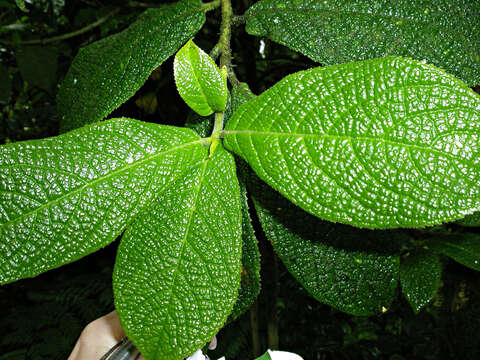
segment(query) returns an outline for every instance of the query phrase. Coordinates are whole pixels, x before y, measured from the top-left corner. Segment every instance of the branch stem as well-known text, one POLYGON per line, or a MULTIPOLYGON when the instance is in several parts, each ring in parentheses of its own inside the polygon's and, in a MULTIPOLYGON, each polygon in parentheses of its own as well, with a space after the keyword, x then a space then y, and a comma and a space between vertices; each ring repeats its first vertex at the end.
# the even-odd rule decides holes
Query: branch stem
POLYGON ((1 43, 8 44, 30 45, 37 44, 42 44, 42 45, 51 43, 56 42, 67 39, 80 35, 89 31, 97 27, 105 22, 111 17, 120 11, 120 8, 116 8, 101 18, 94 22, 82 28, 66 34, 55 36, 50 38, 21 41, 10 41, 0 40, 1 43))
POLYGON ((221 5, 221 0, 216 0, 211 2, 203 4, 202 8, 203 8, 205 12, 213 10, 217 8, 221 5))
POLYGON ((220 68, 225 66, 230 73, 232 56, 231 55, 231 46, 230 48, 231 32, 232 10, 231 0, 221 0, 222 10, 222 18, 220 30, 220 37, 219 42, 221 50, 220 63, 220 68))

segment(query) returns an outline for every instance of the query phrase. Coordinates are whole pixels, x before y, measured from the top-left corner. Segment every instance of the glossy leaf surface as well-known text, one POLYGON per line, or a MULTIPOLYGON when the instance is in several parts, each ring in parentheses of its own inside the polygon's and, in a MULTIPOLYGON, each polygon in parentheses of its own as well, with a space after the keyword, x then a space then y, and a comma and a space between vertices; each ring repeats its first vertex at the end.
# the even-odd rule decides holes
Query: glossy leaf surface
POLYGON ((226 109, 227 93, 226 79, 222 78, 220 71, 212 58, 190 40, 178 52, 175 57, 174 64, 174 73, 177 90, 185 102, 196 112, 202 116, 207 116, 215 112, 222 112, 226 109))
POLYGON ((158 199, 126 232, 119 247, 114 273, 114 285, 115 303, 123 328, 148 360, 177 360, 189 356, 211 339, 225 322, 236 300, 240 283, 241 259, 241 213, 239 187, 236 177, 233 156, 219 146, 211 158, 204 160, 170 186, 158 199))
POLYGON ((466 266, 475 270, 480 271, 480 235, 471 233, 465 233, 463 234, 459 234, 444 236, 433 240, 428 243, 428 247, 435 251, 445 255, 466 266))
POLYGON ((5 283, 32 276, 75 260, 95 251, 113 241, 144 207, 148 205, 161 193, 163 188, 177 180, 187 170, 202 159, 209 149, 201 144, 200 138, 190 130, 150 124, 128 119, 114 119, 86 127, 57 137, 16 143, 0 147, 0 283, 5 283))
POLYGON ((71 66, 60 89, 57 97, 58 109, 61 116, 61 127, 64 132, 102 119, 132 96, 142 86, 154 69, 160 65, 178 49, 184 42, 193 37, 202 26, 205 20, 204 10, 200 0, 182 0, 177 3, 154 9, 149 9, 139 16, 137 20, 122 32, 108 37, 80 49, 71 66))
POLYGON ((418 249, 409 253, 408 256, 402 258, 400 269, 400 280, 403 294, 405 295, 413 310, 417 313, 426 305, 430 302, 435 295, 438 289, 441 280, 442 266, 437 255, 431 252, 422 249, 418 249))
POLYGON ((262 182, 252 174, 249 189, 254 201, 258 216, 267 237, 272 243, 275 251, 290 272, 305 288, 313 296, 318 300, 345 312, 356 315, 365 315, 381 312, 383 307, 388 308, 394 296, 398 278, 399 264, 398 250, 395 245, 397 235, 389 231, 381 231, 359 230, 349 226, 322 221, 300 209, 262 182))
POLYGON ((436 65, 455 75, 471 85, 480 84, 480 1, 448 0, 403 0, 399 1, 383 0, 378 1, 362 0, 327 0, 323 1, 311 0, 261 0, 250 8, 246 14, 246 29, 250 34, 267 37, 307 56, 315 61, 328 65, 370 59, 387 56, 400 56, 423 60, 436 65))
POLYGON ((370 228, 420 227, 454 220, 480 209, 480 97, 459 80, 430 65, 412 60, 390 57, 308 70, 288 76, 255 99, 240 107, 228 122, 224 134, 225 146, 245 159, 261 178, 296 204, 322 219, 370 228))

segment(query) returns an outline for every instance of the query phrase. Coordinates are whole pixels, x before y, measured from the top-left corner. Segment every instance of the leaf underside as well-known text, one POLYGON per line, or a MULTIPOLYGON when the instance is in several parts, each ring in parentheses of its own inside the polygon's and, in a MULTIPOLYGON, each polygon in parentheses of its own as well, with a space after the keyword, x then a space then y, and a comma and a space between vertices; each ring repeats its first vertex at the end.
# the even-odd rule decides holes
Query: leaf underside
MULTIPOLYGON (((239 178, 242 213, 242 264, 241 283, 237 300, 230 315, 230 319, 234 320, 248 310, 255 301, 260 291, 261 284, 260 273, 260 253, 258 247, 258 243, 251 220, 247 198, 247 192, 243 180, 239 178)), ((237 168, 240 166, 237 163, 237 168)))
POLYGON ((267 237, 272 243, 275 251, 290 272, 305 288, 313 296, 318 300, 344 312, 356 315, 367 315, 381 312, 383 308, 388 308, 394 297, 397 284, 399 266, 398 247, 397 243, 398 235, 390 231, 359 230, 349 226, 323 221, 305 212, 271 189, 252 174, 249 183, 249 189, 254 201, 258 216, 267 237))
POLYGON ((454 220, 480 209, 480 97, 459 80, 432 66, 414 60, 390 57, 308 70, 288 76, 255 99, 240 107, 228 122, 224 134, 225 146, 245 159, 262 179, 300 207, 323 219, 369 228, 421 227, 454 220))
POLYGON ((67 131, 102 119, 131 97, 145 82, 154 69, 161 65, 167 58, 174 54, 183 43, 194 36, 203 25, 205 20, 205 14, 200 0, 185 0, 157 9, 149 9, 139 16, 137 20, 124 31, 91 44, 81 49, 75 58, 64 80, 57 96, 58 109, 61 116, 61 131, 67 131))
POLYGON ((438 289, 441 280, 442 266, 438 256, 431 252, 422 249, 418 249, 408 254, 408 256, 402 259, 400 267, 400 280, 403 294, 405 295, 413 310, 417 313, 426 305, 430 302, 435 295, 438 289))
POLYGON ((383 0, 378 1, 362 0, 327 0, 323 1, 311 0, 260 0, 246 12, 246 29, 249 34, 260 36, 266 36, 325 65, 330 65, 387 56, 397 56, 410 57, 432 63, 472 85, 480 84, 480 1, 448 0, 403 0, 399 1, 383 0))
POLYGON ((95 251, 113 241, 144 207, 151 203, 164 187, 172 183, 190 167, 201 160, 208 150, 202 145, 199 137, 191 130, 145 123, 128 119, 114 119, 88 126, 60 136, 46 139, 21 142, 0 147, 0 283, 6 283, 32 276, 75 260, 95 251))
POLYGON ((225 322, 237 298, 240 283, 242 218, 240 203, 239 186, 236 177, 233 156, 219 146, 212 156, 195 166, 176 182, 171 184, 151 207, 141 215, 126 232, 120 244, 114 272, 114 287, 115 303, 123 328, 148 360, 177 360, 190 355, 212 338, 225 322))
POLYGON ((462 264, 472 269, 480 271, 480 235, 471 233, 448 235, 431 240, 428 244, 429 248, 449 257, 462 264))
POLYGON ((457 221, 456 223, 462 226, 469 227, 480 227, 480 211, 478 211, 473 214, 469 215, 468 215, 464 218, 457 221))

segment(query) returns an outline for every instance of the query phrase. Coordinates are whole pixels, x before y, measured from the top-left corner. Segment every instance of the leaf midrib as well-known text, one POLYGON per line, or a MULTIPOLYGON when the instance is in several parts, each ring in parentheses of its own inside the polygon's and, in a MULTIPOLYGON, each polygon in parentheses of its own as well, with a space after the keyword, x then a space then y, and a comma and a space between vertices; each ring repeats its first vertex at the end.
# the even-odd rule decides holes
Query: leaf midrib
POLYGON ((371 137, 365 136, 359 137, 355 137, 344 135, 319 134, 297 133, 289 133, 266 131, 244 130, 224 130, 223 135, 252 135, 281 136, 290 137, 304 138, 308 137, 321 139, 324 138, 328 138, 336 140, 359 141, 379 142, 381 143, 394 145, 407 148, 411 148, 423 151, 428 151, 443 156, 447 156, 457 160, 461 157, 456 157, 452 154, 440 151, 431 147, 405 143, 392 140, 380 137, 371 137))
POLYGON ((32 210, 22 214, 21 215, 2 224, 0 224, 0 228, 10 225, 23 219, 46 208, 50 207, 55 204, 78 193, 80 193, 87 188, 112 177, 127 171, 131 169, 142 165, 150 161, 152 161, 168 153, 197 144, 201 144, 203 142, 203 138, 195 141, 189 142, 169 149, 165 151, 159 152, 152 155, 144 158, 140 161, 134 162, 111 172, 106 175, 98 177, 94 181, 86 183, 80 187, 77 188, 72 191, 65 194, 53 200, 47 202, 38 207, 37 207, 32 210))
MULTIPOLYGON (((191 70, 190 73, 194 75, 193 76, 197 83, 199 88, 201 97, 203 98, 205 103, 208 107, 210 112, 214 111, 211 106, 209 102, 201 81, 200 82, 200 77, 198 71, 199 71, 198 66, 194 66, 191 60, 190 59, 192 59, 191 52, 192 48, 191 46, 188 50, 188 54, 190 58, 188 64, 191 70)), ((203 54, 199 54, 199 60, 201 63, 201 55, 203 54)))
MULTIPOLYGON (((183 237, 178 254, 178 259, 182 257, 187 241, 190 231, 200 192, 202 188, 202 184, 205 178, 207 166, 210 160, 208 158, 203 161, 204 162, 201 175, 197 186, 195 186, 195 197, 192 205, 189 210, 189 215, 184 236, 183 237)), ((180 262, 181 261, 177 261, 174 269, 172 275, 172 284, 176 283, 179 270, 180 262)), ((159 351, 161 347, 161 342, 158 340, 155 355, 151 358, 156 359, 159 351)), ((171 291, 168 297, 170 299, 172 295, 171 291)), ((172 289, 172 286, 168 287, 172 289)))

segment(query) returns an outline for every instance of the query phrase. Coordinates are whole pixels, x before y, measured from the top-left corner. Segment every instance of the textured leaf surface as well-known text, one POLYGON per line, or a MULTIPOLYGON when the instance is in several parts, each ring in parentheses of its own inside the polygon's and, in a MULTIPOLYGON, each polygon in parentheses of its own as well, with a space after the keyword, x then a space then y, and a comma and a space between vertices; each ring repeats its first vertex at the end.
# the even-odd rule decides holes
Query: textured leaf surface
POLYGON ((245 159, 260 177, 296 204, 323 219, 371 228, 419 227, 458 219, 480 208, 480 97, 459 80, 430 65, 402 58, 384 58, 360 62, 313 69, 290 75, 256 98, 239 108, 226 125, 224 140, 225 146, 245 159))
POLYGON ((42 272, 75 260, 95 251, 113 241, 144 207, 151 203, 164 187, 172 183, 190 167, 200 161, 208 151, 201 143, 200 138, 190 130, 150 124, 128 119, 113 119, 106 122, 93 125, 53 138, 15 143, 0 147, 0 283, 7 283, 21 278, 34 276, 42 272))
POLYGON ((252 174, 249 186, 261 224, 268 238, 272 243, 275 251, 293 276, 318 300, 350 314, 365 315, 380 312, 383 307, 388 308, 394 296, 398 278, 399 262, 396 234, 389 231, 360 230, 349 226, 323 221, 305 212, 271 189, 252 174))
POLYGON ((464 265, 475 270, 480 271, 480 235, 471 233, 466 233, 462 234, 458 234, 446 236, 433 240, 428 243, 429 248, 447 256, 464 265))
POLYGON ((480 1, 448 0, 403 0, 399 1, 383 0, 378 1, 362 0, 327 0, 323 1, 311 0, 261 0, 247 11, 246 29, 250 34, 268 37, 323 64, 327 65, 394 55, 414 58, 432 63, 455 75, 471 85, 480 84, 480 1))
POLYGON ((236 300, 240 283, 241 257, 241 213, 239 187, 236 177, 233 156, 219 146, 213 156, 197 165, 164 192, 155 203, 128 229, 121 242, 114 271, 114 285, 115 303, 123 328, 148 360, 177 360, 192 354, 213 337, 226 320, 236 300))
POLYGON ((463 226, 468 227, 480 227, 480 211, 478 211, 473 214, 469 215, 468 215, 464 218, 457 221, 456 223, 463 226))
POLYGON ((441 280, 442 266, 437 255, 428 251, 422 249, 418 249, 410 253, 402 259, 400 267, 400 280, 403 293, 413 309, 417 314, 425 305, 427 305, 435 295, 438 289, 441 280))
POLYGON ((132 96, 144 83, 153 70, 161 64, 177 50, 184 42, 193 37, 202 26, 205 20, 205 14, 200 0, 184 0, 177 3, 160 8, 147 10, 131 25, 126 30, 96 42, 81 49, 72 64, 59 91, 57 98, 58 108, 61 117, 61 127, 64 131, 73 129, 102 119, 132 96))
POLYGON ((178 52, 175 57, 174 64, 174 73, 177 90, 183 99, 194 111, 203 116, 207 116, 215 112, 223 112, 225 109, 228 91, 227 92, 226 80, 222 76, 219 69, 212 58, 190 40, 178 52))

